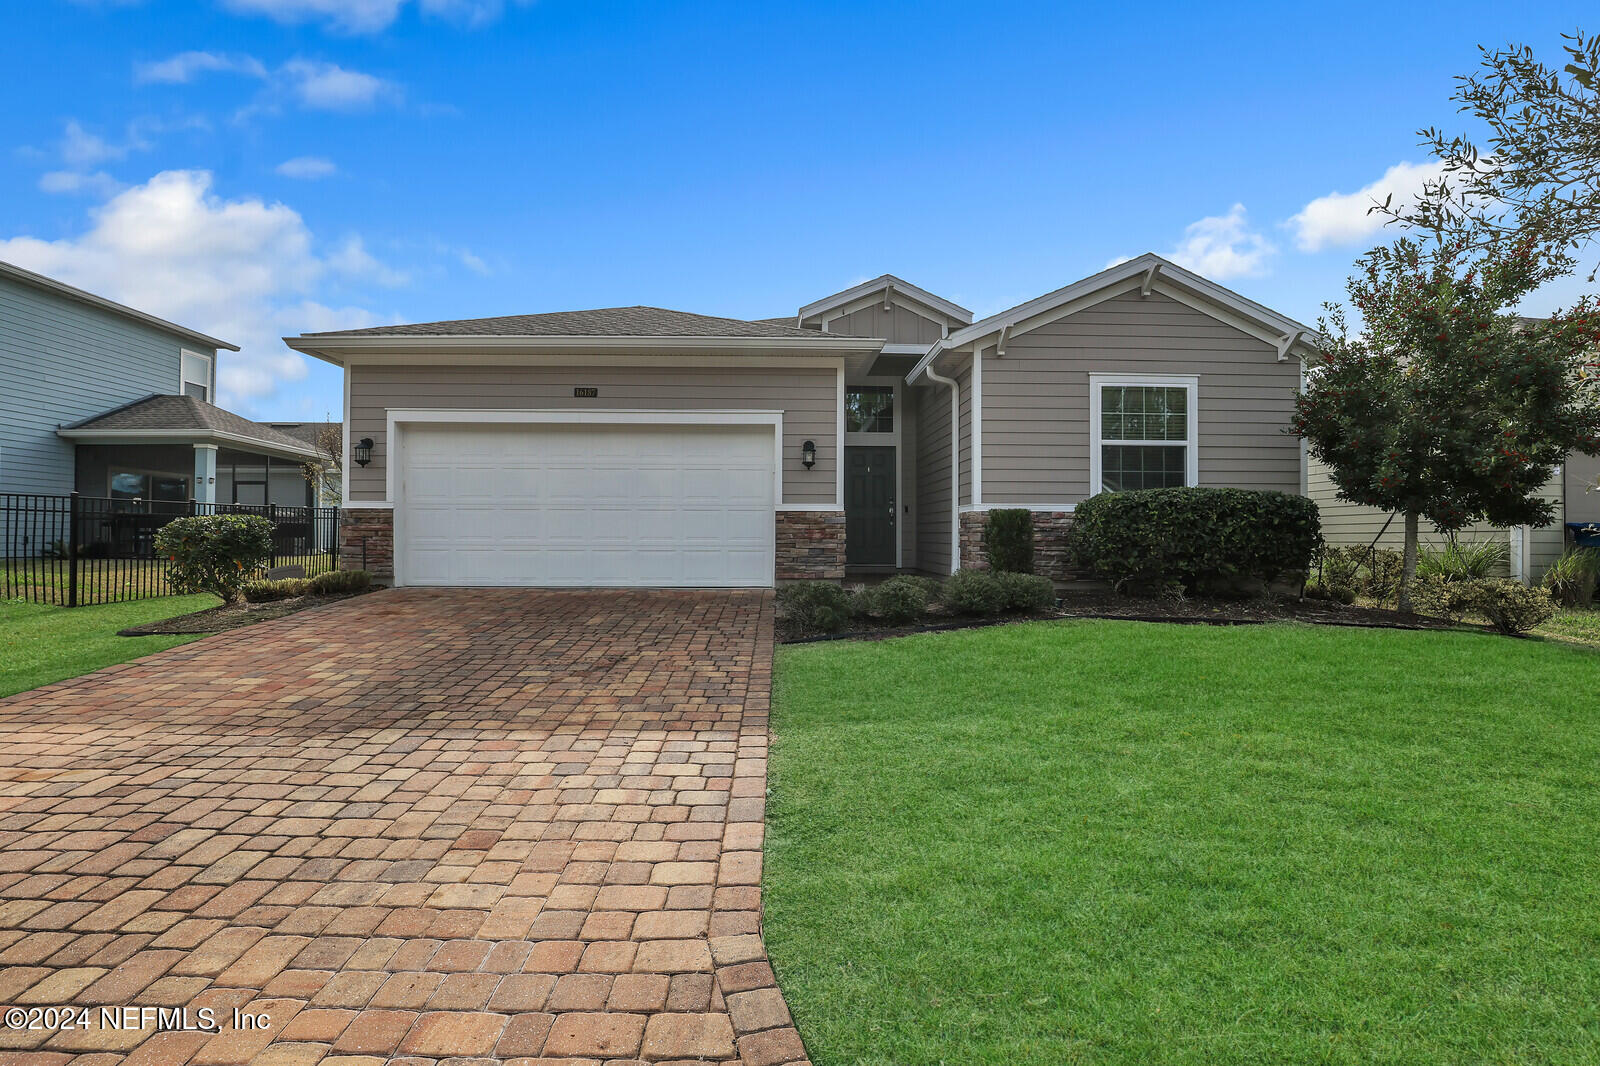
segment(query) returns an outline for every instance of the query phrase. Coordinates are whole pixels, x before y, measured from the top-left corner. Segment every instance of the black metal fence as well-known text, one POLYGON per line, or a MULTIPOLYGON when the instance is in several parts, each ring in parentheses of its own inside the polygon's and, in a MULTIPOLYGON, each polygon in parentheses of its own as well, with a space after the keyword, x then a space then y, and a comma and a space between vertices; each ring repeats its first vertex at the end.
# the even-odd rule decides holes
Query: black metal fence
POLYGON ((307 576, 338 568, 339 508, 231 505, 59 495, 0 493, 0 564, 5 598, 71 607, 178 594, 167 579, 165 562, 154 554, 155 532, 177 517, 201 514, 257 514, 273 522, 271 567, 302 566, 307 576))

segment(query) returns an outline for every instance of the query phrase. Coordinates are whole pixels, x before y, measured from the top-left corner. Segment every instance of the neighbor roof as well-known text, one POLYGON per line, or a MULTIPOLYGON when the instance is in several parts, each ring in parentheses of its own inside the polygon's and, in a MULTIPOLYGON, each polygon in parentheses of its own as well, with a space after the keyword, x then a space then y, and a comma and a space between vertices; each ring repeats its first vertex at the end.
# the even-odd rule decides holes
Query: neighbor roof
POLYGON ((102 437, 131 436, 170 437, 179 439, 249 445, 253 444, 275 451, 310 457, 318 454, 310 445, 282 431, 250 420, 190 396, 154 394, 60 428, 57 434, 72 439, 90 440, 102 437))
POLYGON ((795 338, 816 339, 817 332, 773 322, 718 317, 647 306, 609 308, 396 325, 303 334, 306 338, 355 337, 469 337, 618 337, 795 338))
POLYGON ((156 327, 212 349, 240 350, 238 346, 146 313, 4 261, 0 261, 0 277, 4 277, 90 305, 106 311, 156 327))
POLYGON ((320 434, 329 427, 342 429, 342 424, 337 422, 273 422, 265 424, 270 428, 313 446, 318 444, 320 434))

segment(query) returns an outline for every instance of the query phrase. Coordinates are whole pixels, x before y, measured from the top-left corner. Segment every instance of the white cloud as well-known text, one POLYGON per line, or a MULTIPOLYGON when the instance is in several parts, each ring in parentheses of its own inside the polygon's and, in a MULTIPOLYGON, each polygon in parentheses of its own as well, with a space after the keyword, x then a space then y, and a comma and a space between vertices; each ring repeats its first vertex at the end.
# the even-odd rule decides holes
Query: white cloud
POLYGON ((133 148, 147 147, 142 142, 130 136, 129 140, 119 145, 85 129, 75 118, 66 122, 63 135, 58 147, 62 160, 73 169, 88 168, 104 162, 125 158, 133 148))
POLYGON ((302 180, 316 180, 334 175, 337 171, 336 165, 326 158, 310 156, 302 156, 286 160, 275 167, 275 172, 281 176, 302 180))
MULTIPOLYGON (((337 32, 357 34, 379 32, 392 25, 408 0, 222 0, 223 6, 237 13, 263 15, 285 24, 318 22, 337 32)), ((470 27, 483 26, 497 19, 504 10, 504 0, 417 0, 417 7, 423 14, 470 27)))
POLYGON ((350 235, 341 242, 328 257, 328 262, 335 270, 354 278, 369 280, 388 287, 397 287, 409 281, 407 275, 384 264, 368 253, 361 238, 356 235, 350 235))
POLYGON ((1267 259, 1277 250, 1261 234, 1250 229, 1245 206, 1235 203, 1226 215, 1202 218, 1186 227, 1184 238, 1167 256, 1172 261, 1213 280, 1225 280, 1237 277, 1257 276, 1264 272, 1267 259))
POLYGON ((201 74, 216 72, 236 73, 260 79, 267 78, 267 70, 260 61, 249 55, 233 55, 201 51, 185 51, 160 61, 136 64, 134 78, 136 83, 188 84, 201 74))
POLYGON ((458 250, 457 255, 461 263, 470 270, 482 276, 487 276, 491 275, 491 269, 483 259, 468 249, 463 248, 458 250))
POLYGON ((396 96, 399 88, 384 79, 327 62, 302 59, 295 59, 284 64, 279 73, 285 87, 303 106, 314 109, 338 111, 355 111, 369 109, 383 98, 396 96))
POLYGON ((122 184, 104 170, 87 173, 69 170, 58 170, 44 173, 39 179, 38 186, 44 192, 54 194, 89 194, 106 199, 122 188, 122 184))
POLYGON ((306 360, 283 346, 279 337, 304 330, 345 328, 372 323, 374 315, 358 306, 330 307, 316 299, 319 286, 341 279, 346 267, 357 266, 368 276, 388 269, 351 257, 348 241, 332 255, 320 254, 302 217, 287 205, 251 198, 224 200, 212 192, 212 175, 204 171, 165 171, 92 209, 86 227, 79 235, 50 242, 27 236, 0 240, 0 258, 241 345, 243 352, 223 355, 218 387, 222 404, 249 408, 258 400, 272 395, 281 383, 305 377, 306 360))
POLYGON ((1392 195, 1396 208, 1414 202, 1426 181, 1438 178, 1443 172, 1443 164, 1437 162, 1417 164, 1403 162, 1391 167, 1377 180, 1352 193, 1332 193, 1312 200, 1286 223, 1294 233, 1297 246, 1304 252, 1315 252, 1329 246, 1354 244, 1382 229, 1387 217, 1369 210, 1392 195))

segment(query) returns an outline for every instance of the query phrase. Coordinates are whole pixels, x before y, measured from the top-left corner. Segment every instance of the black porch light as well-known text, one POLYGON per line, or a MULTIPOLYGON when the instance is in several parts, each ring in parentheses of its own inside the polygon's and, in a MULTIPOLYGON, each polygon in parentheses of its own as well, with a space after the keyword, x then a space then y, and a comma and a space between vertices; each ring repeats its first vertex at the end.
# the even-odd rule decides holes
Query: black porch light
POLYGON ((356 464, 363 467, 369 464, 372 458, 373 440, 369 437, 364 437, 355 444, 353 456, 356 464))
POLYGON ((808 470, 812 468, 816 461, 816 447, 815 442, 809 439, 803 442, 802 449, 802 463, 808 470))

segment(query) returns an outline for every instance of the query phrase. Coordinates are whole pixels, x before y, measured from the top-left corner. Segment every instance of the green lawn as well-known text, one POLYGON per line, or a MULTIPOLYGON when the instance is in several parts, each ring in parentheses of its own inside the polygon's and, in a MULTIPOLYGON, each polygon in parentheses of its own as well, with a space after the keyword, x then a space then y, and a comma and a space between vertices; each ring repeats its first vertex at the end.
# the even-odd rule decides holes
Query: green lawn
POLYGON ((790 1005, 817 1064, 1283 1063, 1597 1063, 1600 1054, 1600 656, 1589 649, 1487 635, 1276 626, 1226 628, 1106 622, 1024 624, 879 642, 835 642, 782 648, 777 662, 765 905, 766 941, 790 1005))
POLYGON ((120 629, 213 607, 220 601, 211 595, 193 595, 131 601, 125 603, 69 609, 14 601, 0 602, 0 698, 192 641, 195 636, 158 636, 125 638, 115 635, 120 629))

